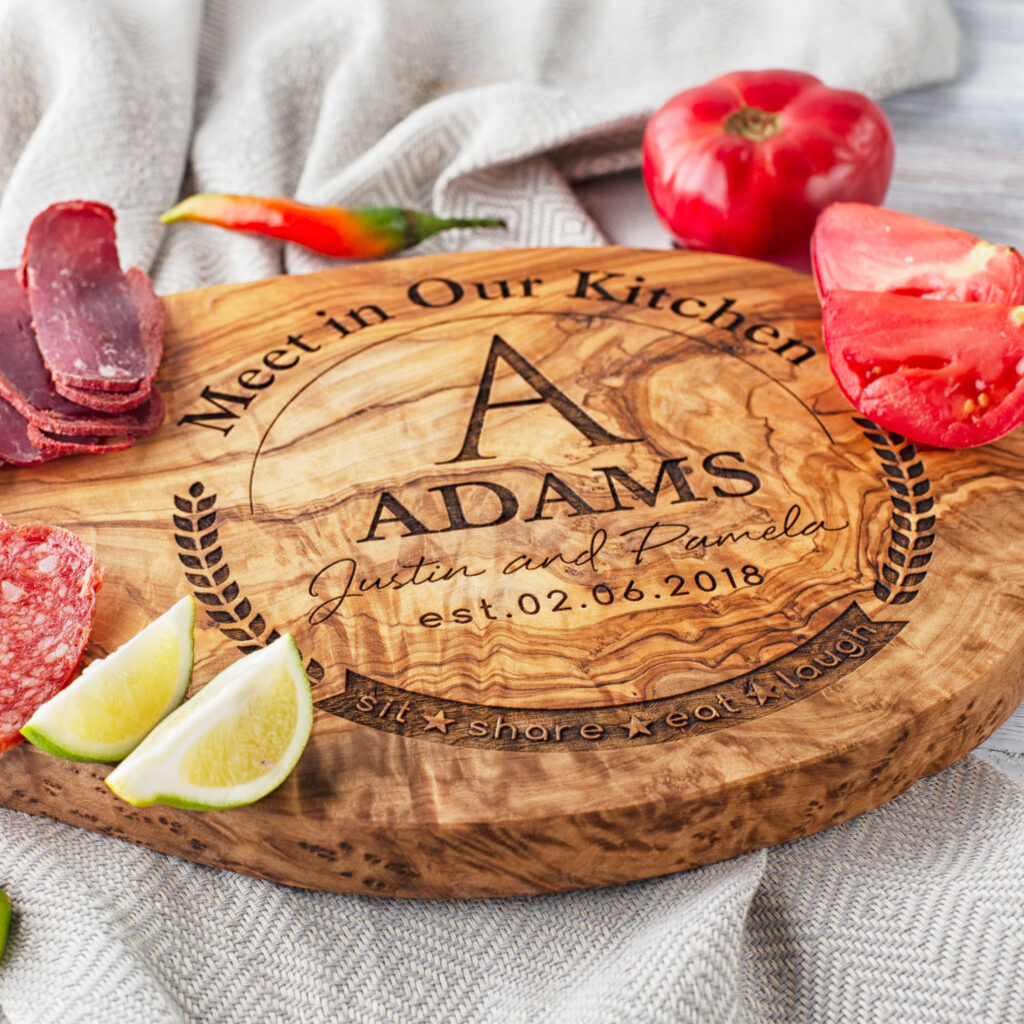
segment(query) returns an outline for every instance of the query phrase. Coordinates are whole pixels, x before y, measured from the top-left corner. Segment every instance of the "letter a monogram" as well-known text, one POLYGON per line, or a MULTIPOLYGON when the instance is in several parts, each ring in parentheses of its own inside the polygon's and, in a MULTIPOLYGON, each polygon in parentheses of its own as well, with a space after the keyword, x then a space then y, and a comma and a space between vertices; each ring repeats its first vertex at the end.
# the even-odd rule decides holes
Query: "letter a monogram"
POLYGON ((479 447, 486 412, 490 409, 547 403, 588 439, 593 446, 633 443, 642 438, 628 439, 614 435, 599 425, 519 353, 498 335, 494 335, 462 447, 456 457, 436 464, 440 465, 495 457, 480 454, 479 447), (490 397, 499 358, 503 360, 527 383, 537 392, 537 397, 509 401, 491 402, 490 397))

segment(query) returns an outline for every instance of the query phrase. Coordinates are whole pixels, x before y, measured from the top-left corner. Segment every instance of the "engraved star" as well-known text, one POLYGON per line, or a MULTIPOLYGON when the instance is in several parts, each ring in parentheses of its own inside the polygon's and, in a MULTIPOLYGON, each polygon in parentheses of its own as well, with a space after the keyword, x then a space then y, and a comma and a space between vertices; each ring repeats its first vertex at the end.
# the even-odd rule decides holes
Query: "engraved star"
POLYGON ((619 726, 622 728, 628 730, 628 738, 631 739, 640 734, 647 735, 651 735, 649 727, 650 723, 639 719, 635 714, 631 716, 629 723, 619 726))
POLYGON ((747 685, 746 695, 751 701, 756 700, 759 706, 763 706, 769 699, 782 699, 775 684, 760 683, 756 681, 752 681, 747 685))
POLYGON ((448 725, 454 723, 455 719, 450 719, 446 717, 443 708, 433 716, 421 715, 427 724, 424 731, 437 730, 444 734, 447 734, 448 725))

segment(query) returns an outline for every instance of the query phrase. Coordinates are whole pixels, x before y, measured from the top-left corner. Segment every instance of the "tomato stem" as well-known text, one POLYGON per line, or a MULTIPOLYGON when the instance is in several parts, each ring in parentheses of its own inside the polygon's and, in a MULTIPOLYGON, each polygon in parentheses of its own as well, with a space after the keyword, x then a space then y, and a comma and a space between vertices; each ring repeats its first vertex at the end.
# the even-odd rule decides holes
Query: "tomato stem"
POLYGON ((745 107, 730 115, 725 121, 724 128, 728 133, 741 136, 752 141, 763 141, 773 137, 781 132, 782 124, 780 116, 755 107, 745 107))

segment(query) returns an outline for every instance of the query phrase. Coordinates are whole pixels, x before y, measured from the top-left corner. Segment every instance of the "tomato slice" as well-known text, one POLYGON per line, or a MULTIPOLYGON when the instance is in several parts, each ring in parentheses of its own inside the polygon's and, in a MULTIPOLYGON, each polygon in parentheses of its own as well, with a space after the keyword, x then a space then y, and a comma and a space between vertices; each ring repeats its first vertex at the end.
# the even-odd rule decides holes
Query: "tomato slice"
POLYGON ((843 202, 829 205, 818 218, 812 238, 812 263, 819 293, 823 298, 836 289, 885 292, 931 299, 1018 304, 1024 303, 1024 260, 1016 250, 1006 246, 991 244, 965 232, 904 213, 860 203, 843 202))
POLYGON ((985 302, 929 301, 898 294, 834 289, 823 301, 823 334, 833 373, 850 403, 881 426, 919 443, 948 448, 974 447, 999 438, 1024 422, 1024 306, 985 302))

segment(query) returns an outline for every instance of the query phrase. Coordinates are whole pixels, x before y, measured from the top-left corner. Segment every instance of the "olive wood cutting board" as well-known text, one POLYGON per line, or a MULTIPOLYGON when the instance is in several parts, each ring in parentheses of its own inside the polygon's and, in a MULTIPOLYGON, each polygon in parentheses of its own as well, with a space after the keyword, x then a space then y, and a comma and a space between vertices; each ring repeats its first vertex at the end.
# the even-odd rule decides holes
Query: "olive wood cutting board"
POLYGON ((62 524, 94 546, 106 575, 85 660, 106 655, 187 592, 199 601, 195 690, 231 661, 290 630, 304 655, 317 709, 310 745, 284 786, 254 806, 216 813, 130 807, 102 785, 107 766, 66 763, 23 745, 0 758, 0 802, 206 864, 308 888, 417 897, 521 894, 613 883, 681 870, 812 833, 875 807, 970 751, 1008 716, 1024 694, 1024 431, 976 451, 923 450, 855 413, 835 387, 820 336, 819 308, 810 278, 771 265, 717 256, 608 248, 528 250, 414 258, 167 296, 166 354, 158 382, 169 404, 166 425, 128 451, 2 472, 2 511, 11 521, 62 524))

